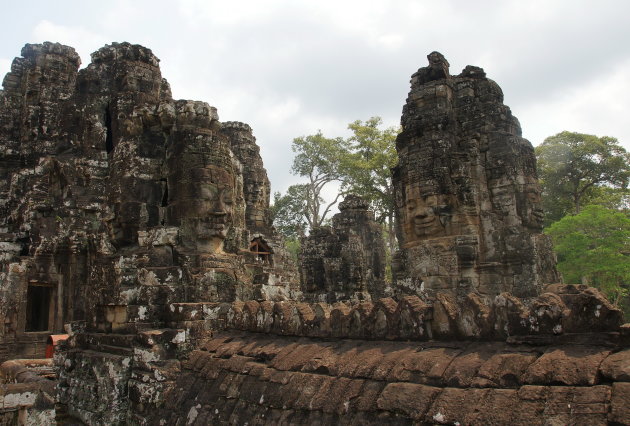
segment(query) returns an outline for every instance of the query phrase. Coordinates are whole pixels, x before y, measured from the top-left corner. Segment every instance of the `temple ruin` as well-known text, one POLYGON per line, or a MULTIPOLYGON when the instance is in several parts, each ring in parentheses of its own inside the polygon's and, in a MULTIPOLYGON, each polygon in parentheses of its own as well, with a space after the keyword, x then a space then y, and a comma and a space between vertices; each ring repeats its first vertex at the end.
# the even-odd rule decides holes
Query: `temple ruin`
POLYGON ((332 217, 332 226, 320 227, 312 230, 309 236, 302 240, 300 258, 300 278, 305 299, 330 303, 349 300, 360 301, 369 301, 391 295, 391 290, 385 281, 385 251, 381 225, 375 221, 373 212, 368 209, 368 203, 355 195, 348 195, 339 205, 340 212, 332 217))
POLYGON ((27 45, 5 78, 2 108, 2 190, 3 262, 12 267, 3 270, 3 335, 4 346, 11 356, 41 356, 46 335, 63 332, 65 323, 80 320, 107 331, 120 330, 133 321, 135 330, 163 324, 163 309, 168 303, 198 300, 227 301, 256 299, 283 300, 299 294, 296 269, 271 225, 269 214, 269 182, 250 127, 242 123, 219 123, 216 109, 203 102, 171 99, 168 83, 161 77, 157 58, 146 48, 125 43, 108 46, 94 53, 90 66, 78 72, 79 59, 72 48, 46 42, 42 45, 27 45), (252 241, 262 241, 273 254, 264 259, 249 249, 252 241), (104 321, 111 314, 125 321, 104 321))
POLYGON ((399 249, 393 261, 393 283, 386 281, 382 235, 366 202, 355 196, 346 197, 330 227, 317 229, 303 242, 300 267, 293 263, 271 221, 269 202, 270 186, 251 127, 241 122, 220 122, 217 109, 201 101, 174 100, 151 50, 127 43, 114 43, 95 51, 87 68, 79 70, 80 59, 72 47, 48 43, 26 45, 3 81, 0 108, 0 362, 0 424, 14 424, 240 424, 630 424, 630 324, 623 324, 622 313, 595 288, 561 283, 549 239, 541 231, 540 191, 532 145, 521 136, 519 123, 504 104, 501 90, 479 67, 467 66, 459 76, 451 76, 448 61, 436 51, 428 55, 429 64, 413 75, 397 144, 399 164, 393 172, 399 249), (69 334, 55 349, 54 362, 42 359, 50 334, 69 334))
POLYGON ((396 198, 397 234, 402 248, 397 256, 396 286, 400 291, 411 294, 446 292, 456 296, 463 296, 471 292, 487 297, 493 297, 503 292, 509 292, 519 297, 532 297, 538 295, 546 284, 560 282, 550 238, 542 233, 542 213, 534 150, 530 143, 522 138, 519 122, 504 104, 501 88, 486 76, 482 68, 467 66, 459 76, 450 76, 448 61, 437 51, 428 55, 429 66, 419 70, 411 77, 411 89, 401 118, 402 130, 396 141, 399 163, 393 174, 396 198))

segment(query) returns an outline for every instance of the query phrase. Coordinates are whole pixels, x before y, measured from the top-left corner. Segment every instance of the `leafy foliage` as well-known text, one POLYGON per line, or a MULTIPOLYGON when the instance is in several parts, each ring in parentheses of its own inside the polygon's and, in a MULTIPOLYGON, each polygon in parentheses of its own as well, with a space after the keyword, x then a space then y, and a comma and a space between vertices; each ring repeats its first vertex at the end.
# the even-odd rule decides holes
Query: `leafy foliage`
POLYGON ((391 168, 397 164, 397 154, 395 148, 395 140, 399 130, 392 127, 381 130, 379 126, 383 123, 380 117, 373 117, 364 122, 357 120, 347 126, 354 133, 348 140, 350 153, 345 159, 342 169, 344 176, 344 190, 358 195, 369 201, 376 214, 377 221, 382 222, 393 215, 393 189, 391 179, 391 168))
POLYGON ((366 199, 371 205, 379 222, 388 224, 388 232, 393 238, 393 192, 390 169, 396 164, 395 140, 398 130, 394 128, 380 129, 382 122, 381 117, 373 117, 366 121, 358 120, 348 125, 353 134, 350 138, 327 138, 320 131, 314 135, 298 137, 293 140, 292 149, 296 154, 291 170, 293 174, 306 178, 307 182, 290 186, 284 196, 278 193, 274 194, 274 224, 286 237, 293 237, 304 234, 307 229, 323 225, 327 220, 331 209, 343 194, 354 193, 366 199), (341 192, 328 204, 322 196, 324 188, 333 182, 340 183, 341 192))
POLYGON ((279 232, 287 238, 292 239, 298 238, 304 234, 308 225, 304 213, 306 210, 306 196, 307 190, 305 185, 301 184, 297 184, 289 187, 286 193, 283 195, 279 192, 275 192, 273 203, 271 206, 271 211, 274 225, 279 232))
POLYGON ((549 138, 536 148, 539 175, 543 191, 543 202, 547 217, 547 224, 560 219, 568 213, 579 213, 582 205, 601 202, 605 200, 608 205, 622 206, 628 198, 628 184, 630 177, 630 156, 614 137, 602 137, 565 131, 549 138))
POLYGON ((320 130, 317 134, 295 138, 291 149, 296 153, 291 170, 293 174, 307 178, 307 183, 299 185, 299 192, 296 188, 295 193, 300 193, 302 197, 303 216, 309 228, 321 226, 332 207, 338 202, 339 194, 331 203, 326 203, 322 196, 322 192, 325 186, 335 181, 341 181, 343 177, 341 170, 341 164, 348 151, 346 141, 342 138, 325 138, 320 130))
POLYGON ((394 212, 394 196, 391 178, 391 168, 397 164, 397 153, 395 149, 395 139, 400 130, 393 127, 380 129, 383 120, 379 117, 373 117, 365 121, 357 120, 347 126, 354 134, 347 140, 349 151, 348 155, 343 157, 342 170, 344 177, 344 183, 342 188, 344 192, 357 194, 368 201, 375 213, 377 221, 386 225, 386 232, 389 237, 389 246, 394 247, 394 232, 393 228, 394 212))
POLYGON ((566 281, 571 283, 582 282, 600 288, 616 304, 622 303, 627 298, 630 284, 630 217, 627 213, 595 205, 588 205, 577 215, 569 215, 547 228, 546 233, 553 238, 558 259, 558 268, 563 275, 566 281))

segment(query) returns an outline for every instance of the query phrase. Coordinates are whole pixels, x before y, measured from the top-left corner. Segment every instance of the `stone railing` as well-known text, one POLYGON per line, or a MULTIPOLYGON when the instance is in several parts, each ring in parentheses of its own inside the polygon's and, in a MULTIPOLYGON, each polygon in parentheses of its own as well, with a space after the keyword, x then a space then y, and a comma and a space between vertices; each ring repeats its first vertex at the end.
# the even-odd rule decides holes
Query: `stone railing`
POLYGON ((416 296, 406 296, 397 301, 387 298, 372 302, 327 304, 317 303, 255 301, 224 303, 173 303, 168 306, 167 322, 173 327, 191 329, 238 330, 291 336, 397 340, 450 340, 454 339, 545 342, 563 335, 586 334, 596 332, 607 339, 617 339, 625 329, 621 311, 610 304, 600 292, 587 286, 552 285, 539 297, 528 301, 519 299, 508 293, 499 294, 488 304, 477 294, 471 294, 459 300, 450 294, 438 293, 431 306, 416 296))

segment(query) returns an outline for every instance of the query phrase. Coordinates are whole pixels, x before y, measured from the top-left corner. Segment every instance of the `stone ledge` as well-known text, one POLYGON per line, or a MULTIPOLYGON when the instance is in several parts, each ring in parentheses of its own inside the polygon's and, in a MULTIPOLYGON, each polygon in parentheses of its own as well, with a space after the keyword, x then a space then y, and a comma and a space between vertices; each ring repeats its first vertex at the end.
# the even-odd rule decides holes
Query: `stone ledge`
POLYGON ((404 296, 398 302, 388 297, 373 302, 340 302, 333 304, 319 303, 255 301, 224 303, 173 303, 167 306, 167 317, 171 322, 204 321, 215 330, 229 329, 292 336, 378 340, 448 341, 458 340, 505 341, 516 344, 547 345, 557 343, 594 343, 614 347, 630 344, 628 333, 622 333, 622 312, 610 304, 598 290, 586 286, 555 285, 548 287, 557 293, 547 292, 532 300, 519 299, 507 293, 501 294, 488 303, 478 295, 470 293, 462 301, 447 293, 438 293, 431 306, 417 296, 404 296))

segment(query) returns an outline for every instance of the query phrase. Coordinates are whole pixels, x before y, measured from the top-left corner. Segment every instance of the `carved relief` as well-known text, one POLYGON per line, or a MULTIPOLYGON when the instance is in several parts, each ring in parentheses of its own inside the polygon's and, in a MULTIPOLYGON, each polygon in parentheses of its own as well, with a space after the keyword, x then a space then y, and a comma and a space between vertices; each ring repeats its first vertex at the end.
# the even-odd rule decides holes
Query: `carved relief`
POLYGON ((397 140, 399 164, 394 171, 393 180, 397 202, 398 234, 402 251, 397 255, 395 279, 400 282, 399 293, 419 293, 409 288, 408 282, 421 282, 423 290, 431 296, 438 288, 458 294, 468 290, 491 296, 507 290, 528 297, 538 294, 544 283, 559 281, 551 250, 538 250, 542 223, 542 212, 540 208, 540 187, 537 181, 534 152, 530 143, 522 138, 518 122, 502 101, 502 93, 498 85, 485 77, 483 69, 468 66, 459 76, 450 76, 447 60, 439 53, 433 52, 427 56, 429 64, 412 76, 410 93, 401 118, 403 129, 397 140))

